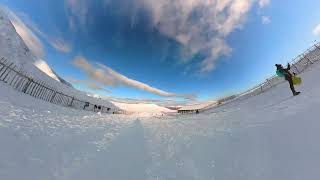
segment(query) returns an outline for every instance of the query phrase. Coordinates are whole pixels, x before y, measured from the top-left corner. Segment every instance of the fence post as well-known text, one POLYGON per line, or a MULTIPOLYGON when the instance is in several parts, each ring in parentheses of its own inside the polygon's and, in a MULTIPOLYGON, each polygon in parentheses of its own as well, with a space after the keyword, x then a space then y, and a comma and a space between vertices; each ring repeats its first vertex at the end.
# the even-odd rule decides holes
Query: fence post
POLYGON ((50 100, 51 104, 52 102, 56 95, 56 94, 55 90, 54 93, 50 100))
MULTIPOLYGON (((8 66, 4 65, 6 66, 4 66, 5 68, 3 72, 0 76, 0 80, 1 79, 3 75, 7 72, 8 68, 10 68, 11 64, 12 65, 14 64, 12 63, 8 66)), ((1 70, 2 70, 2 69, 1 68, 1 70)), ((3 80, 4 82, 4 79, 3 80)))
POLYGON ((32 78, 32 81, 30 85, 30 88, 27 89, 30 89, 26 91, 26 93, 31 95, 32 94, 35 87, 36 87, 36 83, 32 78))
MULTIPOLYGON (((13 78, 11 80, 10 84, 11 86, 15 84, 17 84, 15 83, 19 80, 16 80, 16 78, 18 75, 15 71, 15 74, 13 78)), ((18 76, 18 78, 19 78, 19 77, 18 76)))
MULTIPOLYGON (((45 92, 44 92, 44 99, 46 101, 50 100, 48 99, 48 94, 50 93, 50 90, 48 88, 46 88, 45 92)), ((47 87, 47 86, 46 86, 47 87)))
POLYGON ((0 70, 0 72, 6 67, 7 67, 5 63, 6 63, 6 59, 2 64, 1 62, 2 66, 0 70))
POLYGON ((73 106, 74 97, 72 97, 72 99, 69 105, 69 106, 73 106))
POLYGON ((9 75, 11 72, 16 66, 15 65, 11 68, 10 66, 8 67, 9 71, 8 72, 3 79, 4 82, 7 83, 6 79, 9 75))
POLYGON ((44 87, 43 82, 40 82, 40 89, 39 89, 37 94, 36 95, 37 97, 41 99, 42 94, 44 90, 44 87))
POLYGON ((305 55, 304 54, 304 58, 305 58, 312 64, 314 63, 305 55))
POLYGON ((273 87, 270 81, 268 80, 270 79, 266 79, 267 83, 269 84, 271 88, 273 87))
POLYGON ((38 94, 41 88, 41 86, 39 82, 35 82, 37 83, 37 86, 34 91, 33 96, 37 98, 38 96, 38 94))
POLYGON ((294 64, 292 64, 293 68, 294 66, 295 68, 296 69, 298 74, 300 74, 300 72, 296 65, 294 64))
POLYGON ((38 83, 35 81, 33 81, 34 86, 32 88, 30 94, 32 96, 34 96, 35 92, 36 91, 38 87, 38 83))
POLYGON ((47 89, 44 82, 42 82, 42 90, 40 94, 40 98, 43 99, 45 95, 47 89))
POLYGON ((32 81, 33 80, 28 78, 28 82, 26 84, 23 88, 22 92, 25 93, 26 93, 26 92, 32 81))
POLYGON ((20 85, 23 79, 18 75, 18 79, 17 80, 13 85, 14 88, 17 89, 18 89, 18 88, 20 85))
POLYGON ((55 96, 56 102, 57 104, 61 104, 61 96, 59 92, 56 92, 55 96))
POLYGON ((43 86, 40 96, 41 99, 44 99, 46 94, 47 89, 44 84, 45 83, 42 84, 43 86))

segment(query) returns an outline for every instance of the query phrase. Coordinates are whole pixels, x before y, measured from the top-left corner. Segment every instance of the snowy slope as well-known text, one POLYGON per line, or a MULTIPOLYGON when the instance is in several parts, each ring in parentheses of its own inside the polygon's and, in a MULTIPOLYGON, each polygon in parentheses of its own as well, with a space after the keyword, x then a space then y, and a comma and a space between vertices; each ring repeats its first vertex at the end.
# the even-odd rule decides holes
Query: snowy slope
POLYGON ((218 105, 218 102, 216 101, 207 101, 207 102, 196 104, 192 104, 184 106, 183 106, 178 110, 203 110, 205 109, 214 107, 218 105))
POLYGON ((320 145, 317 140, 320 135, 319 109, 320 105, 320 84, 316 82, 320 74, 320 64, 302 74, 303 84, 298 88, 303 94, 293 98, 286 82, 264 93, 246 100, 236 101, 217 108, 212 109, 198 115, 174 115, 151 117, 140 117, 136 115, 102 115, 74 110, 53 105, 16 92, 0 82, 0 179, 11 180, 23 179, 28 180, 46 179, 61 180, 86 180, 90 179, 101 180, 109 179, 116 180, 136 179, 141 180, 195 180, 232 180, 236 179, 255 180, 314 180, 320 177, 319 161, 320 145))
POLYGON ((24 42, 22 38, 18 35, 14 27, 7 16, 5 12, 0 7, 0 58, 4 57, 8 60, 13 63, 24 72, 35 79, 40 80, 47 83, 51 85, 51 87, 57 89, 62 92, 71 96, 75 96, 76 98, 81 100, 90 102, 93 104, 97 104, 112 108, 117 109, 112 103, 106 100, 95 98, 90 97, 84 92, 79 91, 73 88, 65 81, 58 76, 54 72, 44 61, 36 59, 24 42))
MULTIPOLYGON (((70 83, 67 82, 58 76, 52 69, 41 57, 44 56, 44 51, 42 45, 40 41, 32 31, 18 18, 15 14, 5 7, 1 6, 0 7, 0 14, 2 14, 2 19, 3 21, 7 21, 7 16, 10 21, 9 25, 11 23, 15 29, 16 33, 20 36, 24 43, 23 47, 25 52, 25 55, 29 54, 29 58, 25 59, 26 62, 34 64, 39 69, 50 77, 57 81, 65 84, 71 87, 72 87, 70 83), (33 53, 36 53, 39 57, 34 56, 33 53)), ((17 64, 21 63, 21 61, 16 61, 17 64)))
POLYGON ((49 66, 44 60, 39 60, 35 62, 34 65, 49 76, 50 77, 59 82, 60 82, 59 78, 58 77, 49 66))
POLYGON ((176 111, 168 109, 169 108, 162 107, 158 105, 154 104, 136 103, 131 103, 133 104, 128 103, 114 102, 115 101, 111 102, 121 109, 127 112, 132 113, 142 113, 157 114, 168 113, 172 113, 176 112, 176 111))
POLYGON ((70 87, 73 87, 72 84, 71 84, 62 78, 58 75, 57 74, 44 60, 40 59, 36 61, 33 64, 39 69, 53 79, 66 85, 70 87))

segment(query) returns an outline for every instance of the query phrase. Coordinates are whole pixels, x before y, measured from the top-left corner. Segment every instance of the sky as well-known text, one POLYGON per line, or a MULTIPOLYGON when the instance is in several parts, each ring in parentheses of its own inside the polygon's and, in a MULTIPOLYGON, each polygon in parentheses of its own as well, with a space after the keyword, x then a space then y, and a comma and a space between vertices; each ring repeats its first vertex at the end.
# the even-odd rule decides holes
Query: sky
POLYGON ((129 0, 0 0, 0 4, 14 17, 16 24, 20 25, 18 31, 25 36, 24 40, 30 49, 38 58, 46 61, 55 72, 81 90, 109 97, 129 99, 164 101, 207 101, 241 92, 263 81, 267 78, 275 74, 274 63, 281 63, 285 64, 311 46, 320 36, 320 1, 308 0, 301 1, 277 0, 129 0))

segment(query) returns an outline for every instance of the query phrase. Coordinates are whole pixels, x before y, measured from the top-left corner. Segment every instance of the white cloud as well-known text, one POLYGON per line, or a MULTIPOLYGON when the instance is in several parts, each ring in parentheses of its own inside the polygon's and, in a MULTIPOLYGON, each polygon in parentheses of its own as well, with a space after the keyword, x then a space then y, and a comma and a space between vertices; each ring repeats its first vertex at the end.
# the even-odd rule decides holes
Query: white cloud
MULTIPOLYGON (((133 26, 137 24, 138 19, 137 14, 141 11, 149 13, 151 22, 151 29, 155 29, 163 35, 180 43, 183 47, 181 51, 181 62, 188 63, 194 55, 200 53, 206 55, 205 59, 200 60, 200 72, 205 73, 213 70, 216 62, 221 56, 230 55, 233 49, 227 44, 226 40, 229 35, 236 30, 242 28, 245 22, 248 13, 255 3, 261 8, 265 7, 270 4, 270 0, 123 0, 123 5, 117 13, 123 13, 130 19, 133 26)), ((88 25, 89 7, 90 0, 65 0, 68 11, 69 24, 73 28, 76 22, 85 27, 88 25)), ((104 0, 104 6, 112 6, 113 2, 109 0, 104 0)), ((116 2, 121 2, 121 0, 116 2)))
POLYGON ((79 57, 74 58, 73 64, 79 68, 87 74, 90 79, 102 84, 106 86, 114 86, 112 87, 121 86, 126 86, 131 87, 148 92, 164 97, 178 97, 188 99, 194 99, 195 97, 194 95, 186 94, 178 94, 164 91, 151 86, 141 82, 129 78, 123 75, 104 65, 98 63, 98 67, 92 65, 83 57, 79 57))
POLYGON ((315 36, 320 36, 320 24, 318 25, 314 28, 313 33, 315 36))
MULTIPOLYGON (((181 61, 185 63, 192 59, 192 56, 198 53, 203 53, 208 57, 201 60, 200 67, 200 72, 205 73, 213 70, 216 62, 221 56, 230 55, 232 51, 232 48, 228 46, 225 39, 233 32, 238 29, 242 28, 248 13, 254 3, 260 3, 262 8, 267 5, 270 1, 262 0, 155 0, 133 0, 133 4, 132 8, 143 9, 150 13, 153 28, 158 30, 162 34, 184 45, 182 53, 181 61)), ((137 12, 137 10, 132 10, 132 12, 137 12)))
POLYGON ((271 20, 269 16, 262 16, 261 19, 262 24, 266 25, 271 23, 271 20))
POLYGON ((262 8, 263 8, 269 5, 270 4, 270 0, 259 0, 259 7, 262 8))
MULTIPOLYGON (((208 57, 201 62, 200 72, 208 72, 213 70, 215 66, 214 65, 218 58, 224 55, 228 55, 231 53, 231 49, 224 40, 231 33, 242 26, 247 13, 252 5, 253 1, 251 0, 210 0, 212 1, 204 0, 159 0, 155 1, 145 0, 140 0, 136 2, 141 4, 144 7, 151 13, 152 17, 153 27, 159 30, 163 34, 179 42, 188 49, 191 56, 197 53, 205 53, 208 57)), ((187 62, 184 58, 183 61, 187 62)))
POLYGON ((125 98, 107 97, 103 97, 103 98, 113 102, 116 102, 130 104, 140 104, 138 103, 145 104, 156 104, 162 106, 171 106, 180 105, 184 105, 188 103, 193 102, 194 101, 186 100, 179 101, 167 99, 165 100, 146 99, 137 99, 125 98))
POLYGON ((88 6, 87 4, 88 0, 65 0, 65 4, 68 10, 67 13, 68 14, 69 26, 71 30, 75 30, 76 23, 79 23, 83 28, 87 23, 89 12, 88 6))
POLYGON ((103 91, 109 93, 111 93, 111 91, 105 88, 101 85, 98 83, 88 80, 81 80, 69 77, 68 79, 67 77, 67 81, 71 83, 76 84, 83 85, 92 90, 99 91, 103 91))
POLYGON ((209 56, 201 62, 201 67, 200 71, 201 73, 205 73, 215 69, 215 60, 219 58, 221 56, 227 56, 231 54, 232 50, 225 42, 224 40, 220 39, 216 39, 211 43, 214 43, 211 48, 210 56, 209 56))
POLYGON ((67 42, 63 39, 59 37, 54 37, 47 34, 40 30, 40 28, 32 21, 30 19, 27 15, 24 15, 24 17, 28 25, 29 28, 30 26, 30 29, 46 41, 54 48, 59 51, 64 53, 68 53, 72 51, 72 47, 70 43, 67 42))
POLYGON ((72 48, 70 44, 61 39, 53 39, 49 41, 52 46, 57 50, 61 52, 68 53, 72 51, 72 48))

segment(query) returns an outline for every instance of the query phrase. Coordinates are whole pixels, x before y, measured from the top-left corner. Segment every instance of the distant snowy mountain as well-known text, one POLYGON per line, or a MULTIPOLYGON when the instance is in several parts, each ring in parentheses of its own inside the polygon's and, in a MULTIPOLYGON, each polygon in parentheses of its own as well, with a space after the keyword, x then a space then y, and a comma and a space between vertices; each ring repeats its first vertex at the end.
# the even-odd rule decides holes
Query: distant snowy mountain
POLYGON ((140 103, 130 103, 114 102, 115 101, 111 102, 121 109, 127 112, 132 113, 153 113, 157 114, 166 113, 172 113, 176 112, 176 111, 168 109, 169 108, 162 107, 158 105, 154 104, 140 103))
POLYGON ((178 109, 181 110, 198 110, 196 109, 202 110, 206 110, 206 109, 215 107, 219 104, 218 103, 217 101, 209 101, 207 102, 195 104, 191 104, 183 106, 180 108, 178 109))
POLYGON ((181 106, 167 106, 166 108, 170 109, 171 110, 178 110, 183 107, 181 106))

